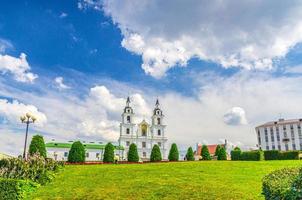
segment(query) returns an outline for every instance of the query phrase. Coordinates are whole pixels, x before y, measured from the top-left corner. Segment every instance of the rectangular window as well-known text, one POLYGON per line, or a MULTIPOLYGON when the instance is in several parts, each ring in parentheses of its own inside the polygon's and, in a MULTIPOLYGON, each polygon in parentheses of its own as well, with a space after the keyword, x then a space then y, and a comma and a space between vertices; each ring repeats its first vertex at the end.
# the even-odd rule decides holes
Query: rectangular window
POLYGON ((268 142, 268 133, 266 127, 265 130, 265 142, 268 142))
POLYGON ((285 132, 286 128, 286 125, 283 125, 283 129, 285 132))
POLYGON ((130 129, 128 127, 126 130, 126 134, 130 134, 130 129))
POLYGON ((100 154, 101 153, 96 153, 96 158, 99 158, 100 154))
POLYGON ((302 150, 302 143, 300 143, 300 150, 302 150))
POLYGON ((86 153, 86 158, 90 157, 89 156, 89 153, 86 153))
POLYGON ((296 146, 294 142, 292 145, 293 150, 296 150, 296 146))
POLYGON ((126 146, 130 146, 130 141, 126 141, 126 146))
POLYGON ((272 131, 271 134, 271 141, 274 142, 274 135, 272 131))
POLYGON ((64 152, 64 157, 68 157, 68 152, 64 152))
POLYGON ((279 128, 277 127, 276 128, 276 132, 277 140, 279 143, 280 139, 279 128))
POLYGON ((266 146, 266 150, 269 150, 269 146, 266 146))
POLYGON ((275 150, 275 145, 272 145, 272 150, 275 150))
POLYGON ((281 145, 278 145, 278 150, 281 151, 281 145))
POLYGON ((258 144, 261 145, 261 141, 260 132, 258 129, 258 144))
POLYGON ((161 147, 161 142, 158 142, 158 146, 161 147))
POLYGON ((146 152, 143 152, 143 157, 146 157, 146 152))
POLYGON ((289 149, 289 148, 288 144, 285 144, 285 150, 288 151, 289 149))
POLYGON ((146 148, 146 142, 142 142, 142 148, 146 148))

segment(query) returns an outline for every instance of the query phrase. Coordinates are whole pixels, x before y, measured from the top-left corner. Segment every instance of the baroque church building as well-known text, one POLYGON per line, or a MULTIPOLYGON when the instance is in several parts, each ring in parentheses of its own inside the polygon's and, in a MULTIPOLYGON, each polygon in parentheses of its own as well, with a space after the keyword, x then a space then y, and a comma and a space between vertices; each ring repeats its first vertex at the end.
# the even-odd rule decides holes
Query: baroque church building
POLYGON ((135 143, 137 147, 138 153, 141 160, 149 160, 153 146, 156 144, 158 145, 161 151, 163 160, 167 158, 167 139, 165 136, 165 131, 166 125, 164 125, 164 116, 160 107, 159 101, 157 99, 153 113, 151 119, 151 125, 144 119, 138 124, 135 123, 134 120, 135 113, 133 109, 130 105, 130 99, 128 96, 125 107, 122 114, 122 121, 120 124, 120 132, 119 145, 125 148, 124 152, 121 159, 127 159, 127 155, 129 148, 130 144, 135 143))

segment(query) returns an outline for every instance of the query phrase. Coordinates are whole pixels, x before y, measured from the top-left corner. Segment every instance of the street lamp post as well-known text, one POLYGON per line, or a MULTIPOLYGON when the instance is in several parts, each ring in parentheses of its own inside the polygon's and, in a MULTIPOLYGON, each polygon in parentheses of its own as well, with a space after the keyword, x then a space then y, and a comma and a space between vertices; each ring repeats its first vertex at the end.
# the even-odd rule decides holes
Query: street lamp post
POLYGON ((32 115, 30 113, 26 113, 26 115, 20 117, 21 122, 26 124, 26 129, 25 142, 24 146, 23 159, 26 159, 26 151, 27 141, 28 133, 29 125, 30 123, 34 123, 36 120, 36 118, 32 115))

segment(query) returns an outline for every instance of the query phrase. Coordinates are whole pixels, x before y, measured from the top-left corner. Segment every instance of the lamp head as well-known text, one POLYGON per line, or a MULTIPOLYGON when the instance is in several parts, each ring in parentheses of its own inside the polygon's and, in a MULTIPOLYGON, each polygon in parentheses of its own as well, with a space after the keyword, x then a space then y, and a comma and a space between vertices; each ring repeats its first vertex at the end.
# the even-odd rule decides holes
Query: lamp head
POLYGON ((29 118, 31 117, 31 114, 30 113, 26 113, 26 117, 29 118))
POLYGON ((21 122, 24 122, 25 120, 25 116, 21 116, 20 118, 21 122))
POLYGON ((37 120, 36 117, 32 116, 31 117, 32 121, 35 122, 37 120))

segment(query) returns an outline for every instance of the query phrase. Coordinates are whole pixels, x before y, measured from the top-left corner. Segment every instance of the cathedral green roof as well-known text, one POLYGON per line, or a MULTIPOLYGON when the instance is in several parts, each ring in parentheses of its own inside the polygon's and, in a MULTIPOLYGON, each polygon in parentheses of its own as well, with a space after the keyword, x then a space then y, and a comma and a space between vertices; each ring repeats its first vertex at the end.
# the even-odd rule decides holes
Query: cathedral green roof
MULTIPOLYGON (((71 148, 72 144, 73 143, 63 143, 53 142, 49 142, 51 143, 47 143, 44 145, 48 148, 71 148)), ((83 146, 87 149, 105 149, 105 144, 96 144, 90 143, 88 144, 84 143, 83 146)), ((123 150, 125 149, 121 146, 115 146, 115 149, 118 150, 123 150)))

